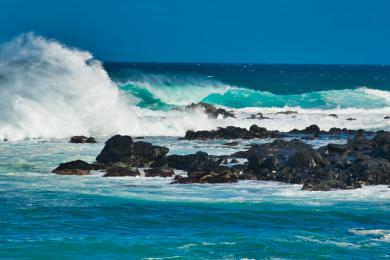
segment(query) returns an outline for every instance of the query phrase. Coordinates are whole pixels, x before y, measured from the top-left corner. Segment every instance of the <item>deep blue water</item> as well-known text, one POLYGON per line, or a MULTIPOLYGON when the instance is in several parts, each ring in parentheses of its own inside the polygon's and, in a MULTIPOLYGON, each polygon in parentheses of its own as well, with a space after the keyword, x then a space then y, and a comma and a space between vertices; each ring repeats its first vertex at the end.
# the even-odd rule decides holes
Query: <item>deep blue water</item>
MULTIPOLYGON (((48 172, 60 162, 80 158, 91 162, 102 147, 104 138, 95 145, 70 145, 66 140, 5 142, 0 144, 0 258, 40 259, 44 258, 107 259, 175 258, 180 259, 231 259, 254 258, 310 259, 337 258, 373 259, 390 258, 390 190, 385 186, 371 187, 350 191, 314 192, 300 191, 300 185, 288 185, 269 182, 244 181, 237 184, 209 185, 171 185, 169 179, 157 178, 102 178, 98 172, 92 176, 58 176, 48 172)), ((221 147, 223 140, 207 143, 187 141, 181 144, 173 138, 148 138, 152 143, 172 145, 171 153, 185 153, 203 150, 216 154, 233 152, 241 147, 228 149, 221 147)), ((322 145, 326 140, 313 144, 322 145)))

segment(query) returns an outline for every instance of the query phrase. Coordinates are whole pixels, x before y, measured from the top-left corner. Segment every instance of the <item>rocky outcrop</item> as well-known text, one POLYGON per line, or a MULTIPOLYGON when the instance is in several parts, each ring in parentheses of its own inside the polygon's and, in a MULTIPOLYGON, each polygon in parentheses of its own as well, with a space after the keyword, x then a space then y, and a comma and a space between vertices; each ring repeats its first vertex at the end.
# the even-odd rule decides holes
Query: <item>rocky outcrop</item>
POLYGON ((222 108, 217 108, 213 105, 206 103, 201 102, 199 103, 193 103, 190 105, 186 106, 187 109, 193 109, 191 110, 198 109, 202 109, 209 117, 213 118, 217 118, 220 116, 224 117, 222 118, 227 118, 232 117, 230 118, 235 118, 235 117, 234 113, 228 111, 222 108))
POLYGON ((77 160, 69 162, 63 163, 62 163, 56 168, 51 172, 62 175, 89 175, 91 171, 94 167, 86 162, 81 160, 77 160))
POLYGON ((131 167, 142 167, 159 166, 163 166, 165 163, 164 156, 169 152, 168 148, 159 146, 155 146, 149 143, 141 141, 134 142, 130 136, 125 136, 117 135, 112 137, 106 142, 104 147, 100 154, 97 156, 96 160, 98 163, 109 164, 121 162, 131 167))
POLYGON ((97 143, 95 138, 91 137, 81 136, 74 136, 68 141, 71 143, 97 143))
POLYGON ((195 170, 187 172, 187 177, 177 177, 173 183, 187 184, 198 183, 234 183, 238 181, 239 177, 239 171, 228 167, 224 167, 220 166, 213 169, 207 170, 195 170))
POLYGON ((233 126, 229 126, 225 128, 218 128, 217 130, 207 131, 187 131, 184 139, 191 140, 196 140, 219 139, 242 139, 265 138, 273 138, 283 136, 277 131, 268 131, 266 128, 260 127, 256 125, 252 125, 249 130, 242 128, 233 126))

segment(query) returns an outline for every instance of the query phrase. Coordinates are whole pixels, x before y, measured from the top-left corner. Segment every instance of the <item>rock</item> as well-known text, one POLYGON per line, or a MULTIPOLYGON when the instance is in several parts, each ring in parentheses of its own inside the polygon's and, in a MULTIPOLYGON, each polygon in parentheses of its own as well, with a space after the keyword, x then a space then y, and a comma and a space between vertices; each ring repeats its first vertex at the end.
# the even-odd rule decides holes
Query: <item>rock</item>
POLYGON ((165 156, 169 151, 167 147, 155 146, 151 144, 146 142, 140 141, 134 143, 130 136, 125 136, 117 135, 112 137, 106 142, 105 146, 101 152, 96 158, 97 162, 105 164, 112 164, 118 162, 126 163, 125 164, 130 167, 151 167, 149 166, 158 167, 166 165, 165 156))
POLYGON ((140 136, 136 137, 134 137, 135 140, 144 139, 146 137, 140 136))
POLYGON ((321 132, 319 127, 316 125, 311 125, 305 128, 306 129, 300 130, 294 129, 289 132, 289 133, 296 134, 300 134, 313 135, 315 137, 319 137, 320 132, 321 132))
POLYGON ((220 115, 224 117, 222 118, 229 118, 227 117, 235 118, 235 116, 233 113, 221 108, 217 108, 213 105, 206 103, 201 102, 196 104, 194 103, 193 103, 185 108, 190 109, 203 109, 208 116, 212 118, 218 118, 220 115))
POLYGON ((75 136, 71 137, 71 138, 69 142, 72 143, 96 143, 96 142, 95 138, 91 137, 81 136, 75 136))
POLYGON ((305 176, 311 168, 315 167, 323 163, 321 155, 315 150, 308 145, 296 139, 291 141, 277 140, 273 142, 254 146, 251 147, 247 153, 248 166, 244 171, 245 176, 253 175, 260 180, 270 180, 296 184, 303 183, 305 176))
POLYGON ((111 167, 106 170, 106 174, 102 177, 121 177, 132 176, 130 177, 138 176, 140 175, 140 171, 139 173, 138 169, 129 167, 123 167, 113 166, 115 167, 111 167))
POLYGON ((281 137, 281 134, 277 131, 269 131, 265 128, 259 127, 256 125, 252 125, 249 130, 242 128, 233 126, 229 126, 225 128, 218 128, 217 130, 209 131, 187 131, 184 139, 191 140, 196 140, 217 139, 242 139, 265 138, 270 138, 281 137))
POLYGON ((233 183, 237 182, 239 177, 239 173, 237 170, 226 167, 219 167, 211 171, 192 171, 188 172, 188 177, 184 177, 176 179, 173 183, 187 184, 194 183, 233 183))
POLYGON ((298 112, 296 111, 281 111, 276 113, 277 114, 282 114, 287 115, 294 114, 298 114, 298 112))
POLYGON ((174 175, 174 171, 172 169, 168 168, 153 168, 149 169, 145 169, 144 171, 145 173, 145 177, 172 177, 174 175))
POLYGON ((258 112, 260 113, 250 115, 248 118, 245 119, 257 119, 259 120, 270 119, 269 117, 265 117, 262 113, 258 112))
POLYGON ((328 116, 336 118, 337 118, 339 117, 335 114, 329 114, 328 116))
POLYGON ((196 154, 180 155, 171 155, 167 156, 167 160, 168 166, 175 169, 189 171, 212 169, 216 168, 219 165, 217 161, 215 160, 210 159, 207 153, 203 152, 197 152, 196 154))
POLYGON ((353 121, 357 119, 355 118, 350 118, 352 117, 345 119, 348 121, 353 121))
POLYGON ((103 149, 96 159, 97 162, 105 164, 119 162, 129 162, 133 155, 133 146, 134 146, 132 138, 128 136, 115 135, 106 141, 105 145, 103 149))
POLYGON ((62 163, 55 169, 51 172, 62 175, 89 175, 91 170, 93 169, 93 166, 92 166, 86 162, 81 160, 76 160, 70 162, 62 163))
POLYGON ((235 142, 231 142, 225 143, 222 145, 229 146, 235 146, 239 145, 239 142, 233 141, 235 142))
POLYGON ((134 149, 133 156, 131 160, 131 165, 135 167, 147 167, 156 165, 161 166, 161 161, 169 151, 169 149, 165 147, 157 146, 155 146, 149 143, 141 141, 134 143, 134 149))
POLYGON ((384 119, 390 119, 390 116, 385 116, 384 119))

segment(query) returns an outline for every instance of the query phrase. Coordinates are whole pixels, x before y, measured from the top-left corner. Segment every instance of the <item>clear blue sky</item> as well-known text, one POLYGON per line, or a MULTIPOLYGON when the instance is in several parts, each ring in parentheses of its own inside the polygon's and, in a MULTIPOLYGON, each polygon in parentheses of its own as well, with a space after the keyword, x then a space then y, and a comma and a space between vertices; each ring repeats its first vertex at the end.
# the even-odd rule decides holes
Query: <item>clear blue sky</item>
POLYGON ((390 0, 126 0, 0 0, 0 41, 5 41, 23 32, 32 31, 90 51, 101 60, 122 61, 196 62, 239 62, 262 63, 329 63, 390 64, 390 0))

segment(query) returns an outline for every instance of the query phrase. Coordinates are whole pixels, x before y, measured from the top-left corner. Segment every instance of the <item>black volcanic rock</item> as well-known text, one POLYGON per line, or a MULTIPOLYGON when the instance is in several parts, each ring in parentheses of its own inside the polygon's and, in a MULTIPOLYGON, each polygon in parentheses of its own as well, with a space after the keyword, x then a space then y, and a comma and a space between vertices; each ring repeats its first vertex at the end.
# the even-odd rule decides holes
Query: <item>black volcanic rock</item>
POLYGON ((165 164, 164 159, 165 155, 169 152, 168 148, 159 146, 155 146, 149 143, 141 141, 134 143, 130 136, 125 136, 117 135, 110 138, 105 144, 105 146, 101 152, 96 159, 98 163, 109 164, 120 162, 124 163, 129 166, 134 167, 147 167, 155 165, 162 166, 165 164))
POLYGON ((184 139, 191 140, 195 140, 218 139, 242 139, 265 138, 273 138, 282 136, 278 131, 269 131, 265 128, 259 127, 256 125, 252 125, 249 130, 240 127, 230 126, 223 128, 218 128, 217 130, 207 131, 192 131, 190 130, 186 132, 184 139))
POLYGON ((111 167, 106 170, 106 174, 102 177, 125 177, 130 176, 132 177, 141 175, 137 168, 126 167, 114 166, 112 167, 111 167))
POLYGON ((93 166, 84 161, 80 160, 76 160, 70 162, 62 163, 55 169, 51 172, 61 175, 89 175, 91 170, 93 169, 93 166))
POLYGON ((224 117, 222 118, 229 118, 227 117, 235 118, 235 116, 233 113, 221 108, 217 108, 213 105, 206 103, 201 102, 199 103, 193 103, 190 105, 186 106, 187 109, 203 109, 208 116, 212 118, 218 118, 220 115, 224 117))
POLYGON ((188 177, 184 177, 176 178, 173 183, 187 184, 196 183, 234 183, 238 181, 239 177, 239 171, 228 167, 224 167, 220 166, 211 170, 204 170, 188 171, 188 177))
POLYGON ((69 142, 72 143, 96 143, 96 142, 95 138, 91 137, 81 136, 75 136, 71 137, 71 138, 69 142))
POLYGON ((134 148, 134 144, 132 138, 129 136, 115 135, 106 141, 105 145, 103 149, 96 159, 96 162, 106 164, 118 162, 128 162, 132 159, 134 148))

